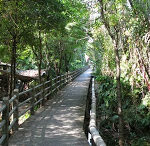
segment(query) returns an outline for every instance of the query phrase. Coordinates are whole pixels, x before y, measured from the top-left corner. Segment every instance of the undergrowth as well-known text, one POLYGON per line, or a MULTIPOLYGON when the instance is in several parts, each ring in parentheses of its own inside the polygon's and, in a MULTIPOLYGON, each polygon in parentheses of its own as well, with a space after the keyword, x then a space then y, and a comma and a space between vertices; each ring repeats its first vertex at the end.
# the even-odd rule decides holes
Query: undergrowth
MULTIPOLYGON (((141 93, 141 89, 137 88, 133 90, 128 82, 123 82, 123 79, 122 82, 122 93, 123 115, 124 124, 125 140, 125 145, 128 146, 150 146, 150 135, 149 131, 150 127, 150 110, 149 106, 150 102, 149 97, 149 93, 146 94, 144 99, 143 97, 142 99, 141 93)), ((99 130, 101 135, 103 136, 104 140, 107 144, 107 146, 117 146, 118 144, 118 118, 117 109, 116 88, 116 80, 109 76, 98 76, 96 80, 97 80, 98 86, 98 98, 97 96, 98 102, 97 106, 98 120, 99 130)))

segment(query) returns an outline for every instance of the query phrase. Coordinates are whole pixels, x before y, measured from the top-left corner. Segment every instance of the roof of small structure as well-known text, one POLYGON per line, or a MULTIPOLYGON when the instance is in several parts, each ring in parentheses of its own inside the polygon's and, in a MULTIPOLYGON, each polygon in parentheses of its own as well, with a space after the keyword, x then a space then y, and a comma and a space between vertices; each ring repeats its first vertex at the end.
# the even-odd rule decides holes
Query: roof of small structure
MULTIPOLYGON (((35 78, 39 76, 39 74, 38 70, 26 70, 22 71, 21 70, 17 71, 19 75, 32 77, 35 78)), ((45 72, 45 70, 41 70, 41 74, 42 76, 45 72)))
POLYGON ((0 60, 0 66, 4 66, 11 67, 11 64, 2 62, 0 60))
MULTIPOLYGON (((26 76, 21 75, 17 73, 15 75, 17 79, 18 79, 24 82, 30 82, 30 81, 38 79, 39 78, 34 77, 26 76)), ((4 78, 5 77, 6 77, 10 75, 12 73, 10 71, 2 70, 0 70, 0 73, 2 73, 4 78)))
MULTIPOLYGON (((39 74, 38 70, 16 70, 16 78, 25 82, 29 82, 29 81, 38 79, 39 75, 39 74)), ((6 70, 8 71, 0 69, 0 73, 5 77, 9 76, 11 74, 10 70, 6 70)), ((11 64, 5 63, 0 61, 0 66, 12 67, 11 66, 11 64)), ((45 70, 41 70, 41 74, 42 76, 45 72, 45 70)))

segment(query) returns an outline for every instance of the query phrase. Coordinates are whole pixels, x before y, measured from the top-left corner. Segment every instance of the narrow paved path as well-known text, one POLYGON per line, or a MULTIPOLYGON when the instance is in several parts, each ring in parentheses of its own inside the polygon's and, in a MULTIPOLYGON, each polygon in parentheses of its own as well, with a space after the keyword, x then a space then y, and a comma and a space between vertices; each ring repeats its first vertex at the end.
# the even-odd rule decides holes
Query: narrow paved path
POLYGON ((85 111, 86 99, 88 91, 88 88, 90 80, 91 70, 89 69, 60 91, 57 94, 53 99, 47 102, 46 107, 42 108, 32 117, 23 124, 20 128, 18 132, 17 132, 12 136, 11 137, 9 142, 9 146, 88 146, 88 144, 87 140, 83 131, 83 124, 85 111))

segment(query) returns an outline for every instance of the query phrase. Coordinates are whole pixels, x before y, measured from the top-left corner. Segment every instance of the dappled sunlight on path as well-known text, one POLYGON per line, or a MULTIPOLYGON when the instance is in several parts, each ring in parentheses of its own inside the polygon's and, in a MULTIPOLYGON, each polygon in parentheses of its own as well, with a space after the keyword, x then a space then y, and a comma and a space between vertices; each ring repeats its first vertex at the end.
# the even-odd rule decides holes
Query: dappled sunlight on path
POLYGON ((91 70, 89 70, 82 74, 76 79, 59 92, 52 100, 48 101, 47 106, 37 113, 23 124, 19 131, 10 138, 10 142, 9 145, 12 146, 64 146, 69 145, 84 146, 88 146, 88 143, 84 134, 83 129, 83 125, 85 109, 87 93, 88 91, 88 87, 90 80, 90 76, 91 70))

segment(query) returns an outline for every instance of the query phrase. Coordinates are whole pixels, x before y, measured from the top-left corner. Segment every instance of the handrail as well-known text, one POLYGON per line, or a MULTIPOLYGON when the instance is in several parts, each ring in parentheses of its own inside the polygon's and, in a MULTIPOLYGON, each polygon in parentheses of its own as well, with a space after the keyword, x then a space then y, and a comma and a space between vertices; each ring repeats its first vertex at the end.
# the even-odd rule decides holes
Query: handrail
POLYGON ((6 109, 6 105, 3 105, 1 109, 0 107, 0 113, 4 111, 6 109))
POLYGON ((2 137, 0 139, 0 145, 2 145, 2 144, 6 138, 6 134, 2 135, 2 137))
POLYGON ((20 92, 18 96, 21 96, 28 93, 32 91, 33 88, 31 88, 22 92, 20 92))
POLYGON ((95 95, 94 82, 94 78, 92 78, 92 101, 91 108, 90 117, 89 130, 91 134, 93 140, 96 146, 106 146, 106 145, 99 133, 96 126, 96 99, 95 95))

